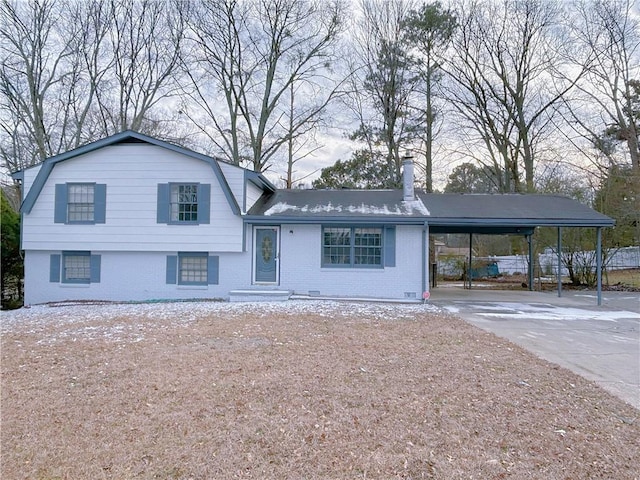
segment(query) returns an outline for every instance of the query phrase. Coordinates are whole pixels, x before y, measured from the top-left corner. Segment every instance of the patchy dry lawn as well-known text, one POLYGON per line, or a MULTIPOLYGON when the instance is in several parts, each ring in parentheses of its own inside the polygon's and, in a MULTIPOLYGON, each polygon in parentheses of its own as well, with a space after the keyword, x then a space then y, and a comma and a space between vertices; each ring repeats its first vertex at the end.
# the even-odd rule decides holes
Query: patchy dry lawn
POLYGON ((374 305, 293 301, 282 305, 195 303, 131 305, 40 307, 2 314, 1 479, 216 479, 239 478, 276 479, 388 479, 392 478, 495 479, 635 479, 640 477, 640 413, 579 376, 539 359, 516 346, 428 306, 374 305))
POLYGON ((610 286, 615 286, 628 287, 640 289, 640 268, 634 268, 636 269, 614 270, 606 272, 605 277, 606 283, 610 286))

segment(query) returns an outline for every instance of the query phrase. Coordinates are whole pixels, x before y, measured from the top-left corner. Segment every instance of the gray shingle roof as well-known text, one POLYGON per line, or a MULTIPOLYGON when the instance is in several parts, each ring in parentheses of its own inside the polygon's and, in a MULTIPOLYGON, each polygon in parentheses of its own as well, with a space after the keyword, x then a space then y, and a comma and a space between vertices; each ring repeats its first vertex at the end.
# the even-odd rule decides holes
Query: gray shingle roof
POLYGON ((403 190, 279 190, 271 194, 266 195, 247 213, 248 219, 263 223, 272 222, 277 223, 292 222, 296 223, 325 222, 420 224, 427 221, 432 232, 445 232, 526 233, 536 226, 570 226, 599 227, 614 226, 614 220, 570 198, 556 195, 520 194, 428 194, 416 191, 417 199, 412 202, 403 202, 403 190))

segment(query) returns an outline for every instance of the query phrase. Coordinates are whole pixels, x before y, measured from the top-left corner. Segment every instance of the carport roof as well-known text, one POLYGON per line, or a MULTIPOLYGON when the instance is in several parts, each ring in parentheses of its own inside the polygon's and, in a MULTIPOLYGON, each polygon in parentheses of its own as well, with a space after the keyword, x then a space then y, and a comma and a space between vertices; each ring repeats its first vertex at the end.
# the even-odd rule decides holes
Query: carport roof
POLYGON ((402 190, 278 190, 262 197, 247 213, 246 220, 256 223, 351 223, 420 224, 427 222, 432 233, 502 233, 529 234, 537 226, 564 227, 610 227, 616 223, 613 219, 567 197, 555 195, 521 194, 433 194, 416 191, 416 201, 404 202, 402 190))

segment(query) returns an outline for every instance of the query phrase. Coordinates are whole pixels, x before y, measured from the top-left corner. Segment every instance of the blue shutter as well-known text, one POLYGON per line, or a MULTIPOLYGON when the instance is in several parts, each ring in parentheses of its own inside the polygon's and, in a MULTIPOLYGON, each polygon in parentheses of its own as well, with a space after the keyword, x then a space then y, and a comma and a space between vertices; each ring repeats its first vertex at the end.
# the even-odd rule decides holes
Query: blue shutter
POLYGON ((208 279, 207 283, 211 285, 215 285, 219 284, 219 256, 208 256, 208 265, 207 267, 208 279))
POLYGON ((211 184, 199 184, 198 189, 198 223, 203 224, 210 224, 210 206, 211 184))
POLYGON ((95 184, 94 189, 94 222, 97 224, 102 223, 106 223, 106 184, 95 184))
POLYGON ((54 223, 65 223, 67 220, 67 200, 68 202, 67 193, 67 184, 55 184, 55 198, 54 223))
POLYGON ((50 282, 56 283, 60 283, 61 263, 61 254, 51 254, 50 257, 50 282))
POLYGON ((170 220, 170 184, 158 184, 157 199, 157 223, 164 223, 168 224, 170 220))
POLYGON ((395 226, 388 226, 384 228, 384 267, 396 267, 396 230, 395 226))
POLYGON ((175 255, 170 255, 166 257, 166 284, 177 284, 177 271, 178 257, 175 255))
POLYGON ((90 255, 90 283, 100 283, 101 265, 101 255, 90 255))

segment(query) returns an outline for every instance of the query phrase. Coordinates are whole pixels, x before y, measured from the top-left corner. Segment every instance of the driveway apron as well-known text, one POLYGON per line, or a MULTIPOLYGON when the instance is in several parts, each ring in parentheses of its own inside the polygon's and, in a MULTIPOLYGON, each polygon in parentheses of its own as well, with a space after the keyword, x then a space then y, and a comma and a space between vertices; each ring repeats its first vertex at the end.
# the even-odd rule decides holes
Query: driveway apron
POLYGON ((640 410, 640 297, 639 293, 617 292, 604 292, 602 306, 597 306, 594 292, 563 292, 562 298, 553 293, 474 290, 439 288, 432 292, 432 303, 459 316, 469 323, 513 342, 544 359, 557 364, 595 382, 608 391, 640 410))

